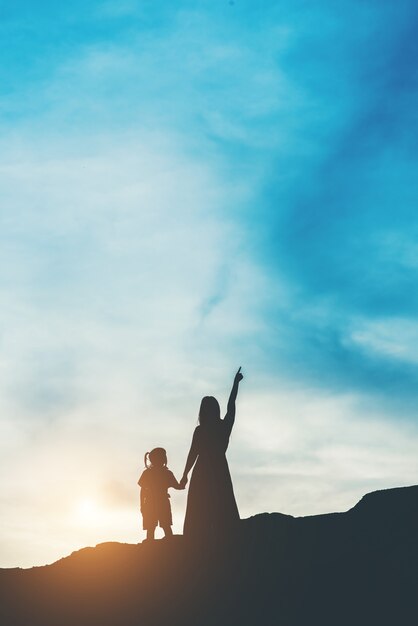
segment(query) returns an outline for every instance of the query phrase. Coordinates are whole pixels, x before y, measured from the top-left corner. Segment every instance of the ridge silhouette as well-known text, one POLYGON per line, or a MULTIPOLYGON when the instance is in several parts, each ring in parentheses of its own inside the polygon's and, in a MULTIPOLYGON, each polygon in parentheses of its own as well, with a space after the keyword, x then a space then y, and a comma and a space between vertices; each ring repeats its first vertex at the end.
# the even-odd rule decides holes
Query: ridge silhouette
POLYGON ((302 626, 412 626, 418 623, 418 539, 418 485, 369 493, 347 512, 296 518, 278 513, 265 513, 240 521, 237 535, 223 541, 208 541, 197 544, 182 537, 136 545, 107 543, 75 552, 51 565, 24 570, 18 569, 0 570, 0 623, 5 626, 132 626, 136 625, 227 626, 265 625, 302 626))

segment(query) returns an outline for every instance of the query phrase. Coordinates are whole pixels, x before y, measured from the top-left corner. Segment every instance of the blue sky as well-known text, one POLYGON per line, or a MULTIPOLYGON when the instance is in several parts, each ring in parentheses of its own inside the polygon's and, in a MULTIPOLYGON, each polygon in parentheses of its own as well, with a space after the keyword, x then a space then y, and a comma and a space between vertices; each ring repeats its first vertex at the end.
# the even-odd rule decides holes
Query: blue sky
MULTIPOLYGON (((234 370, 241 364, 245 375, 229 457, 242 516, 267 510, 302 515, 349 508, 366 490, 417 483, 418 311, 417 179, 418 44, 414 33, 418 10, 412 1, 232 2, 121 2, 7 2, 0 11, 0 192, 1 456, 2 460, 0 566, 50 562, 75 548, 105 540, 139 541, 136 483, 145 450, 164 444, 174 473, 181 474, 201 396, 212 393, 225 403, 234 370)), ((186 494, 176 494, 172 499, 176 531, 180 530, 186 494)))

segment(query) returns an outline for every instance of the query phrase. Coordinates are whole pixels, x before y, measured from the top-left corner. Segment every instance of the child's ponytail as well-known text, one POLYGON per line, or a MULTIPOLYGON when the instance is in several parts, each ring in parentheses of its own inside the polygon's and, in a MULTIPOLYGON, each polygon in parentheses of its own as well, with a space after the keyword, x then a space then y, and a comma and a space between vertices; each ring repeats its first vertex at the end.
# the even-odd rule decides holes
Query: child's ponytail
POLYGON ((151 464, 150 457, 150 453, 148 452, 146 452, 144 456, 144 464, 147 469, 149 468, 151 464), (148 463, 149 461, 149 465, 148 463))

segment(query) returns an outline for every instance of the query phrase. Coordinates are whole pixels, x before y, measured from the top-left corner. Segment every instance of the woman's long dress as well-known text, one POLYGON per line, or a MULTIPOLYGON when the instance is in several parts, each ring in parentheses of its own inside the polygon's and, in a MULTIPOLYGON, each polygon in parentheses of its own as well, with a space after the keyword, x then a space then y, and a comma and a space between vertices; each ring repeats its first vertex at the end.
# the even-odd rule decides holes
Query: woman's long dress
POLYGON ((232 426, 228 420, 221 420, 210 427, 198 426, 194 431, 192 446, 198 456, 191 476, 184 527, 184 535, 190 537, 227 534, 234 531, 239 520, 239 514, 234 494, 232 482, 226 457, 226 452, 229 442, 229 438, 232 426))

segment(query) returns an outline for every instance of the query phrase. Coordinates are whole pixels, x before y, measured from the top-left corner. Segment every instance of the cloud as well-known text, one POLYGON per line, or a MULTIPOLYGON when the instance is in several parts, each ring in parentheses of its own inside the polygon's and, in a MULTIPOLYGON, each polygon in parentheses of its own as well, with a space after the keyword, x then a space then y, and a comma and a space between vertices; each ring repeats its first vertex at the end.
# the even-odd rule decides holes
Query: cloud
POLYGON ((415 446, 416 426, 407 423, 397 424, 382 420, 382 411, 375 406, 364 403, 362 396, 356 395, 322 393, 304 386, 290 390, 282 385, 255 394, 247 390, 241 402, 236 429, 232 439, 229 454, 236 478, 236 491, 242 506, 242 513, 248 515, 264 510, 275 510, 294 515, 318 514, 351 508, 364 493, 381 488, 413 483, 418 469, 413 452, 415 446))
MULTIPOLYGON (((163 149, 159 138, 155 147, 153 137, 140 136, 127 145, 124 138, 112 138, 106 148, 102 144, 94 155, 91 145, 79 146, 79 155, 64 155, 65 145, 55 144, 48 155, 41 156, 42 148, 21 155, 19 164, 1 166, 4 184, 3 243, 3 276, 8 290, 3 292, 5 305, 2 310, 4 355, 10 354, 14 344, 14 361, 27 364, 32 369, 35 358, 48 360, 55 353, 53 369, 57 371, 59 361, 75 350, 82 354, 99 351, 120 359, 122 350, 132 359, 136 350, 149 360, 157 359, 158 350, 170 352, 178 340, 198 321, 201 302, 208 297, 225 259, 229 231, 211 207, 230 201, 215 173, 167 143, 163 149)), ((41 361, 38 376, 43 375, 41 361)))
POLYGON ((416 176, 416 152, 411 144, 408 130, 416 125, 415 102, 418 93, 415 73, 410 71, 410 61, 418 54, 410 25, 415 8, 407 2, 394 15, 390 6, 371 3, 364 9, 363 22, 372 28, 368 34, 355 23, 351 29, 346 29, 352 11, 346 4, 340 19, 333 19, 329 4, 325 9, 325 31, 303 21, 285 59, 284 70, 288 82, 304 93, 298 113, 301 118, 285 145, 276 149, 277 181, 272 167, 252 221, 259 243, 254 252, 274 288, 275 280, 286 288, 286 297, 266 300, 264 319, 267 336, 261 337, 273 367, 281 373, 327 388, 355 390, 387 398, 397 396, 398 403, 407 405, 416 392, 416 375, 413 368, 386 353, 384 358, 347 339, 359 318, 377 327, 382 319, 387 326, 401 318, 411 319, 410 330, 416 315, 416 265, 414 261, 416 176), (391 29, 383 26, 390 21, 391 29), (332 55, 324 59, 332 48, 332 55))

